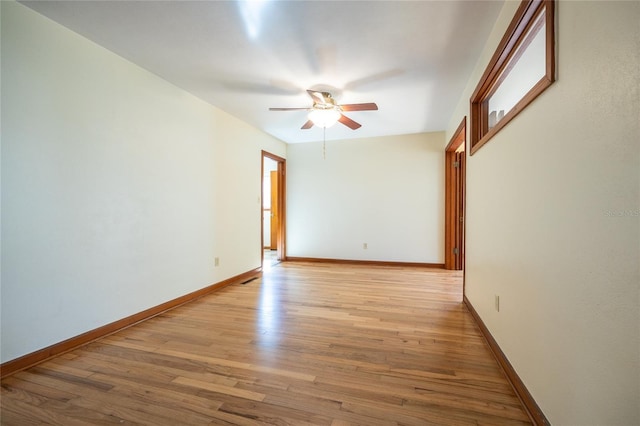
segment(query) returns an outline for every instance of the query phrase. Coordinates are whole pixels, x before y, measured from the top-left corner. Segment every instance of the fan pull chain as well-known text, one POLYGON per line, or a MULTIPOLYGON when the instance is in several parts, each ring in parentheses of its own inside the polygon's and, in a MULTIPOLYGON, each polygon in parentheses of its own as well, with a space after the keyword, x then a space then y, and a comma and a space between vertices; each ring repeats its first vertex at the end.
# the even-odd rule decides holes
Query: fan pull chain
POLYGON ((326 127, 323 127, 323 160, 326 160, 326 127))

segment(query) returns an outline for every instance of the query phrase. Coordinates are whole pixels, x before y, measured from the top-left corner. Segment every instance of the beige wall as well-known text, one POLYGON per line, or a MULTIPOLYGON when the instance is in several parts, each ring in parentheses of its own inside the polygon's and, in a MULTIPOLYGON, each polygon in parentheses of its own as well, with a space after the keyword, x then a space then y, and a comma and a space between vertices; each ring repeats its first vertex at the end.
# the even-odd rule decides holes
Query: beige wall
MULTIPOLYGON (((640 126, 640 2, 587 2, 561 1, 558 6, 558 81, 480 150, 467 162, 467 221, 466 294, 553 425, 640 425, 640 126), (494 295, 500 295, 500 313, 494 309, 494 295)), ((463 115, 468 115, 469 97, 516 9, 518 2, 507 2, 479 63, 451 121, 446 137, 450 137, 463 115)))
POLYGON ((19 4, 2 1, 2 276, 1 291, 2 363, 260 266, 260 189, 261 148, 285 157, 286 145, 257 130, 19 4), (214 267, 214 257, 220 257, 220 266, 214 267))
POLYGON ((287 151, 287 254, 291 256, 342 259, 434 263, 444 263, 444 132, 439 132, 349 140, 327 141, 324 159, 322 143, 289 144, 287 151))

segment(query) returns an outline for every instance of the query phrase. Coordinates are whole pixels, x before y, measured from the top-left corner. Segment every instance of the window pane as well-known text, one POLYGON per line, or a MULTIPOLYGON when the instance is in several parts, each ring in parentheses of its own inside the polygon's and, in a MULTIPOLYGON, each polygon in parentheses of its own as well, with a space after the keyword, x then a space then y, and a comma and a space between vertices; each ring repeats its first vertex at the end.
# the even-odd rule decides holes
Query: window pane
POLYGON ((522 43, 505 68, 497 83, 497 90, 488 98, 488 109, 489 113, 488 122, 489 129, 495 126, 546 74, 545 27, 545 15, 544 9, 523 39, 522 43))

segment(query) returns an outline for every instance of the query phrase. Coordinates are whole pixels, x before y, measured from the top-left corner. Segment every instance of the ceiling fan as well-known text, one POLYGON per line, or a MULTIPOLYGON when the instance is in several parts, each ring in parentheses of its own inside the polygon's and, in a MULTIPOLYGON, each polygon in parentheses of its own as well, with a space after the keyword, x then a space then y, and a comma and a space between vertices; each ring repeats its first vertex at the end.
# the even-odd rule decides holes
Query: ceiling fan
POLYGON ((307 122, 300 129, 311 129, 314 125, 325 128, 329 127, 337 121, 354 130, 361 128, 360 124, 342 114, 345 111, 357 111, 378 110, 377 104, 373 103, 344 104, 340 105, 336 103, 334 99, 329 92, 324 92, 307 90, 313 101, 313 106, 310 108, 300 107, 302 108, 269 108, 270 111, 279 111, 306 110, 310 111, 307 122))

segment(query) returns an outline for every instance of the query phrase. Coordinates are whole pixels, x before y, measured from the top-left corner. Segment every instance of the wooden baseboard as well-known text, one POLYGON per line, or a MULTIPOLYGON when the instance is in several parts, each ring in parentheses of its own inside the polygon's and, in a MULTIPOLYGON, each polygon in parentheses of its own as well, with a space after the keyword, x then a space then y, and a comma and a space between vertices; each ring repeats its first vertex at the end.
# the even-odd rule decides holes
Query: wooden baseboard
POLYGON ((494 356, 524 407, 532 423, 537 426, 548 426, 550 423, 518 375, 506 356, 497 343, 473 306, 465 294, 462 299, 478 325, 494 356))
POLYGON ((322 263, 328 263, 347 264, 360 265, 383 266, 412 267, 420 267, 431 268, 444 269, 444 264, 436 263, 403 262, 387 261, 352 260, 346 259, 315 258, 311 257, 295 257, 287 256, 285 261, 311 262, 322 263))
POLYGON ((1 364, 0 369, 0 378, 4 378, 10 375, 87 344, 106 336, 158 315, 232 284, 244 282, 261 274, 263 268, 257 268, 177 298, 130 316, 92 330, 42 349, 1 364))

